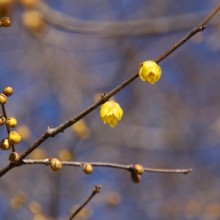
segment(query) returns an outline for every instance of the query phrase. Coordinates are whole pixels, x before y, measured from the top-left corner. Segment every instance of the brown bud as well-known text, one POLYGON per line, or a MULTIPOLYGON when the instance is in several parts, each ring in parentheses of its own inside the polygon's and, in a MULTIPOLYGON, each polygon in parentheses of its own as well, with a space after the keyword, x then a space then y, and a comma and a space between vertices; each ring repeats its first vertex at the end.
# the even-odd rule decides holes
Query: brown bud
POLYGON ((3 90, 3 94, 7 96, 11 96, 13 93, 13 88, 9 86, 7 88, 6 86, 3 90))
POLYGON ((16 152, 12 152, 9 157, 9 160, 13 163, 17 163, 19 161, 20 157, 18 153, 16 152))
POLYGON ((4 139, 1 141, 0 148, 3 150, 9 150, 11 146, 8 139, 6 139, 8 138, 4 139))
POLYGON ((131 178, 134 183, 139 183, 141 180, 141 175, 140 175, 135 172, 132 172, 131 170, 131 178))
POLYGON ((1 22, 3 27, 7 27, 11 26, 11 19, 9 17, 5 17, 1 19, 1 22))
POLYGON ((4 125, 6 120, 4 116, 0 116, 0 126, 4 125))
POLYGON ((10 143, 12 144, 16 144, 20 143, 21 139, 21 137, 19 133, 15 131, 11 131, 9 134, 8 138, 10 143))
POLYGON ((138 174, 141 175, 144 173, 144 169, 142 165, 140 164, 136 164, 132 166, 133 171, 138 174))
POLYGON ((15 118, 11 117, 10 117, 6 119, 5 123, 8 128, 14 128, 17 124, 17 120, 15 118))
POLYGON ((7 97, 2 93, 0 93, 0 103, 1 105, 6 103, 7 99, 7 97))
POLYGON ((90 174, 93 172, 93 168, 91 164, 85 163, 86 164, 82 164, 82 169, 84 173, 89 175, 90 174))
POLYGON ((62 168, 62 164, 60 160, 56 158, 52 158, 50 161, 50 166, 53 171, 57 171, 61 169, 62 168))

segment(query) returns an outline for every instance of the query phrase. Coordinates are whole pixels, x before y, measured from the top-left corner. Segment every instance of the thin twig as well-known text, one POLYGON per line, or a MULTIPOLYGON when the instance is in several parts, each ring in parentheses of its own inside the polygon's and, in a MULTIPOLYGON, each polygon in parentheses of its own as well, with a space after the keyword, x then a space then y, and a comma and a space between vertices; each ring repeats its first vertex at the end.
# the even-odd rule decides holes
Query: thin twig
MULTIPOLYGON (((83 163, 84 164, 90 164, 95 167, 103 167, 121 169, 131 171, 133 164, 127 165, 120 164, 114 163, 96 162, 86 162, 68 161, 61 161, 62 165, 65 166, 72 166, 81 167, 83 163)), ((171 169, 153 168, 144 168, 145 173, 146 172, 161 173, 179 173, 186 174, 192 172, 192 169, 171 169)), ((50 163, 50 159, 35 160, 29 159, 24 159, 21 164, 22 165, 34 165, 38 164, 49 165, 50 163)))
MULTIPOLYGON (((26 150, 20 155, 20 164, 23 158, 25 158, 42 143, 50 137, 53 137, 59 133, 62 132, 67 128, 71 126, 78 121, 100 106, 102 104, 105 102, 114 95, 120 91, 137 78, 138 78, 138 72, 130 77, 111 91, 103 96, 99 101, 94 104, 93 104, 84 110, 76 116, 55 128, 48 128, 42 136, 26 150)), ((155 58, 155 62, 159 63, 167 57, 197 33, 203 31, 208 22, 217 14, 220 9, 220 4, 218 4, 207 16, 200 24, 193 29, 184 37, 179 41, 176 43, 169 49, 162 54, 156 59, 155 58)), ((15 164, 17 165, 13 165, 9 164, 7 165, 2 169, 0 171, 0 177, 2 176, 14 167, 16 167, 19 163, 15 164)))
MULTIPOLYGON (((2 111, 3 115, 5 118, 6 119, 7 119, 7 115, 6 111, 5 106, 4 104, 0 105, 2 106, 2 111)), ((10 128, 9 128, 5 125, 8 135, 9 135, 10 131, 10 128)), ((12 152, 15 152, 15 148, 13 144, 11 144, 12 150, 12 152)))
POLYGON ((80 205, 77 209, 71 216, 69 219, 70 220, 71 220, 82 210, 95 195, 101 191, 102 186, 100 185, 96 185, 93 189, 91 195, 85 200, 86 201, 81 204, 83 205, 80 205))

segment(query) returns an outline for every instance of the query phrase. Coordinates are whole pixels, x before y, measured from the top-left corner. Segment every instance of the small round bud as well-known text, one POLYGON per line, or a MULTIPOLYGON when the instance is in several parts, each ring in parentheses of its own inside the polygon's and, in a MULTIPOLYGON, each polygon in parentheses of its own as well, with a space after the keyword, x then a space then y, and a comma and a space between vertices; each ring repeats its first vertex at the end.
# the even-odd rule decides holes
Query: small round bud
POLYGON ((85 163, 87 164, 82 164, 82 169, 84 173, 88 175, 92 173, 93 172, 93 168, 91 164, 85 163))
POLYGON ((15 118, 11 117, 10 117, 6 119, 5 123, 8 128, 14 128, 17 124, 17 120, 15 118))
POLYGON ((9 134, 8 138, 10 143, 12 144, 16 144, 20 143, 21 139, 21 137, 19 133, 15 131, 11 131, 9 134))
POLYGON ((3 94, 7 96, 11 96, 13 93, 13 88, 8 86, 9 87, 5 87, 3 91, 3 94))
POLYGON ((7 99, 7 97, 2 93, 0 93, 0 103, 1 105, 6 103, 7 99))
POLYGON ((50 166, 53 171, 57 171, 61 169, 62 168, 62 164, 60 160, 56 158, 54 158, 50 160, 50 166))
POLYGON ((17 163, 19 161, 20 157, 18 153, 16 152, 12 152, 9 157, 9 160, 13 163, 17 163))
POLYGON ((4 139, 1 141, 0 148, 3 150, 9 150, 11 146, 10 145, 9 141, 6 137, 6 139, 4 139))
POLYGON ((5 17, 1 19, 1 22, 3 27, 7 27, 11 26, 11 19, 9 17, 5 17))
POLYGON ((4 116, 1 116, 0 119, 0 126, 4 125, 6 120, 4 116))
POLYGON ((141 180, 141 175, 140 175, 135 172, 131 172, 131 178, 134 183, 139 183, 141 180))
POLYGON ((140 164, 136 164, 132 166, 133 171, 138 174, 141 175, 144 173, 144 169, 142 165, 140 164))

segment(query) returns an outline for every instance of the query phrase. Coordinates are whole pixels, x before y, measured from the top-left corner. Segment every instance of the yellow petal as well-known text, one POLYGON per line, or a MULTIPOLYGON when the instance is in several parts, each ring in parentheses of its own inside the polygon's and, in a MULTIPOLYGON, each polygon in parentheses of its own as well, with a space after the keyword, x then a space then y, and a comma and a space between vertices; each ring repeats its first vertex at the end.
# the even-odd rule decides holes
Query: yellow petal
POLYGON ((142 80, 149 83, 153 84, 157 82, 160 79, 161 75, 162 72, 160 67, 156 62, 152 61, 147 61, 143 62, 140 68, 139 72, 139 76, 141 79, 142 80))
POLYGON ((123 115, 123 111, 120 106, 117 102, 110 100, 112 101, 108 101, 101 106, 100 113, 100 117, 104 124, 106 124, 106 122, 109 126, 114 127, 117 125, 118 121, 119 120, 121 119, 123 115))

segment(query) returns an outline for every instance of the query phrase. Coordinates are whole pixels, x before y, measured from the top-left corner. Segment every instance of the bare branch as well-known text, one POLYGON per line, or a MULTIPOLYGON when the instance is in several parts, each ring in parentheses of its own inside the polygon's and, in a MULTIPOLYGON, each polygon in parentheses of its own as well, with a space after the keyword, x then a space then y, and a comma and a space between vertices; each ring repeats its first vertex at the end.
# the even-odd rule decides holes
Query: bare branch
POLYGON ((70 220, 71 220, 82 210, 95 195, 101 191, 102 186, 100 185, 96 185, 93 189, 91 195, 81 204, 83 205, 80 205, 78 209, 73 213, 69 219, 70 220))
MULTIPOLYGON (((84 164, 90 164, 95 167, 105 167, 110 168, 121 169, 129 171, 133 168, 133 164, 129 165, 125 165, 113 163, 95 162, 86 162, 68 161, 61 161, 62 165, 65 166, 72 166, 81 167, 83 163, 84 164)), ((163 173, 179 173, 186 174, 193 171, 191 170, 193 169, 169 169, 151 168, 144 168, 145 173, 146 172, 163 173)), ((24 159, 21 164, 22 165, 34 165, 39 164, 48 165, 50 164, 50 160, 48 159, 38 160, 24 159)))

